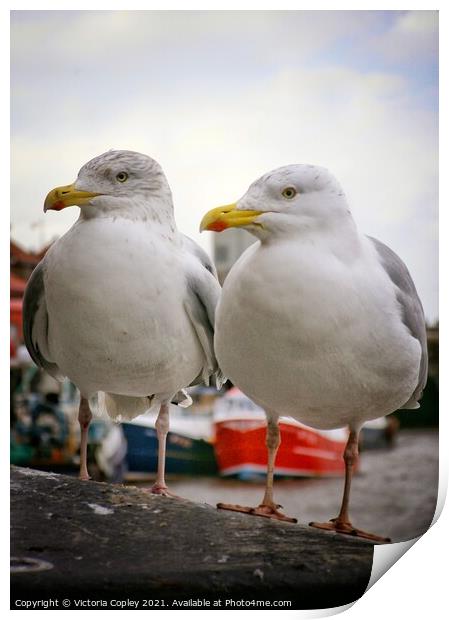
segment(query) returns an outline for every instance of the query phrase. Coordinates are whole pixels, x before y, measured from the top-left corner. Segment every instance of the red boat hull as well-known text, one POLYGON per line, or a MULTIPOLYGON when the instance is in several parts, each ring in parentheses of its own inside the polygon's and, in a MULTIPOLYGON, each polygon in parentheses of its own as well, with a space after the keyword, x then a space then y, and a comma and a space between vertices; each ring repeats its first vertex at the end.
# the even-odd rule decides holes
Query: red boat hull
MULTIPOLYGON (((281 420, 279 424, 281 435, 281 443, 276 457, 275 472, 276 476, 315 477, 340 476, 344 474, 344 465, 343 456, 347 435, 340 431, 334 434, 318 431, 290 421, 281 420)), ((265 445, 266 421, 251 419, 232 419, 215 422, 215 452, 220 474, 225 476, 230 475, 248 476, 267 473, 267 450, 265 445)))

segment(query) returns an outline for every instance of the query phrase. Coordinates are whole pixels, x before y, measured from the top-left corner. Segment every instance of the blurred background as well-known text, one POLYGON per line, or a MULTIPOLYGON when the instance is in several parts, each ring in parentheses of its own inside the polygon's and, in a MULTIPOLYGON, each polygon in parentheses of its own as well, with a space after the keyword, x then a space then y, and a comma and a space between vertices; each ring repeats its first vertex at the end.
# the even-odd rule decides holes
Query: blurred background
MULTIPOLYGON (((438 12, 424 11, 13 11, 11 19, 11 249, 10 253, 11 365, 11 461, 16 464, 76 473, 79 458, 78 395, 70 382, 59 384, 34 366, 23 344, 21 323, 22 297, 26 281, 53 241, 66 231, 78 216, 77 208, 43 214, 43 198, 52 187, 72 182, 83 163, 110 148, 140 150, 161 163, 172 189, 178 226, 213 255, 222 283, 234 262, 253 239, 242 230, 231 230, 218 235, 198 235, 200 217, 211 207, 239 199, 250 183, 266 171, 292 162, 327 166, 344 185, 358 228, 390 245, 408 265, 422 300, 428 325, 429 379, 420 410, 400 412, 366 426, 362 436, 362 454, 352 499, 353 520, 364 529, 375 530, 400 541, 425 531, 433 516, 438 487, 438 153, 438 12)), ((258 504, 262 496, 265 466, 264 414, 236 388, 227 384, 220 394, 204 387, 193 390, 194 405, 186 411, 172 405, 166 467, 172 490, 190 499, 258 504)), ((325 520, 337 513, 342 485, 344 432, 320 433, 286 419, 281 424, 282 444, 278 455, 276 497, 288 513, 303 520, 325 520)), ((152 412, 128 424, 116 425, 100 418, 90 427, 90 467, 97 479, 149 485, 155 474, 157 445, 152 412)))

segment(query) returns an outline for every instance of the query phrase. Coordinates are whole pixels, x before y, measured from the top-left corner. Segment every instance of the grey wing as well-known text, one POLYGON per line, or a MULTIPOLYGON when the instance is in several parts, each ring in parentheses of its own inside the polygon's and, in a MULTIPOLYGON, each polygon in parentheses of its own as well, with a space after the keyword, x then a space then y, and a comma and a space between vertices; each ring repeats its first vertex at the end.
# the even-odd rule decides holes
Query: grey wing
POLYGON ((215 311, 220 295, 221 289, 215 274, 215 269, 207 254, 190 239, 185 237, 188 241, 188 249, 196 258, 194 268, 189 270, 187 274, 187 293, 184 305, 186 311, 194 328, 203 350, 205 357, 205 362, 201 374, 193 381, 192 386, 201 383, 210 384, 211 380, 219 390, 226 380, 219 367, 214 350, 214 335, 215 311))
POLYGON ((44 264, 42 260, 37 266, 32 273, 28 281, 24 295, 23 302, 23 333, 26 346, 34 362, 48 373, 57 379, 62 379, 63 376, 56 364, 48 359, 48 317, 45 297, 44 278, 44 264))
POLYGON ((422 352, 420 364, 418 382, 414 391, 409 400, 401 408, 417 408, 419 405, 417 401, 422 397, 422 393, 427 382, 428 362, 427 340, 425 318, 423 308, 411 276, 406 266, 400 258, 386 245, 374 238, 369 237, 375 246, 384 268, 391 280, 397 286, 397 297, 402 309, 402 319, 413 337, 417 339, 420 343, 422 352))
POLYGON ((214 264, 206 252, 194 241, 190 238, 185 235, 181 235, 183 236, 184 243, 188 251, 195 256, 207 271, 209 271, 217 280, 217 272, 214 264))

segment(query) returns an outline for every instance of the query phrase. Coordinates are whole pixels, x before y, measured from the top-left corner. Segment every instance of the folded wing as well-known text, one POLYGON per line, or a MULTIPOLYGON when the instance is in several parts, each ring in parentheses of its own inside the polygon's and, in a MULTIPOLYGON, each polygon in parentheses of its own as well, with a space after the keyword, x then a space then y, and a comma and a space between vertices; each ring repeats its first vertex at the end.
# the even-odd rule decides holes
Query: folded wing
POLYGON ((397 298, 402 310, 402 320, 408 329, 411 335, 419 341, 422 352, 419 373, 418 382, 414 391, 410 398, 401 408, 408 409, 414 409, 419 407, 418 401, 421 397, 427 381, 428 363, 427 338, 424 311, 413 281, 407 267, 399 257, 386 245, 374 238, 370 237, 381 259, 382 265, 392 281, 396 286, 397 298))
POLYGON ((34 362, 52 376, 58 380, 62 380, 63 376, 58 367, 51 359, 48 348, 48 316, 45 297, 44 276, 45 264, 42 260, 34 270, 28 281, 23 300, 23 333, 26 346, 34 362))
POLYGON ((187 272, 187 293, 184 303, 184 307, 195 330, 205 355, 205 361, 201 374, 192 383, 192 386, 202 382, 206 385, 214 384, 219 390, 226 380, 218 365, 214 350, 214 335, 215 313, 221 290, 217 277, 215 267, 205 252, 190 238, 184 237, 186 249, 195 258, 187 272))

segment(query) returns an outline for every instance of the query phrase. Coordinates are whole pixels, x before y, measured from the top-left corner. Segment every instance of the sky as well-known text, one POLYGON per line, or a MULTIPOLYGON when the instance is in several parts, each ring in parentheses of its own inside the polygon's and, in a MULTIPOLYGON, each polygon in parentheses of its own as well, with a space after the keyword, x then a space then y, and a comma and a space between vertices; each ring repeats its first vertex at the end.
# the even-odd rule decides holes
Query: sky
POLYGON ((254 180, 267 171, 293 162, 327 166, 343 185, 359 230, 383 240, 404 259, 414 279, 429 322, 438 318, 438 17, 435 11, 340 11, 13 11, 11 22, 11 236, 26 248, 36 249, 64 233, 78 217, 77 207, 43 215, 43 200, 51 188, 73 182, 82 164, 110 148, 136 150, 152 156, 162 165, 173 193, 177 226, 211 252, 212 233, 198 233, 201 216, 210 208, 237 200, 254 180))

